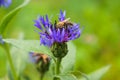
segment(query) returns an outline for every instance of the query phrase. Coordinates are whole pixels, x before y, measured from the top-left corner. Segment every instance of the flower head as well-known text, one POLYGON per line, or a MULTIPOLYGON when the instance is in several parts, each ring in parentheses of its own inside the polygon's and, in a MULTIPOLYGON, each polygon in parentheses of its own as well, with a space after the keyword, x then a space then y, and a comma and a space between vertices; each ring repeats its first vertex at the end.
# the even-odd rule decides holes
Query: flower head
POLYGON ((9 7, 9 5, 10 5, 12 1, 10 0, 0 0, 0 8, 2 6, 9 7))
POLYGON ((49 70, 50 62, 51 59, 50 56, 49 56, 45 54, 40 53, 30 52, 29 55, 30 60, 34 63, 36 63, 37 67, 37 69, 40 73, 44 74, 45 72, 49 70))
POLYGON ((30 52, 29 53, 29 57, 31 61, 31 62, 36 63, 38 64, 41 60, 44 64, 46 64, 50 62, 50 57, 48 55, 40 53, 30 52))
POLYGON ((65 18, 66 14, 65 10, 64 13, 61 9, 58 19, 58 23, 56 20, 54 24, 51 23, 47 15, 44 17, 45 16, 40 16, 36 21, 35 19, 35 23, 34 25, 42 31, 38 33, 40 34, 40 40, 41 44, 45 45, 46 46, 50 47, 55 43, 59 43, 68 42, 68 41, 76 39, 80 37, 81 32, 79 26, 79 24, 73 23, 69 21, 70 18, 65 19, 67 18, 65 18))

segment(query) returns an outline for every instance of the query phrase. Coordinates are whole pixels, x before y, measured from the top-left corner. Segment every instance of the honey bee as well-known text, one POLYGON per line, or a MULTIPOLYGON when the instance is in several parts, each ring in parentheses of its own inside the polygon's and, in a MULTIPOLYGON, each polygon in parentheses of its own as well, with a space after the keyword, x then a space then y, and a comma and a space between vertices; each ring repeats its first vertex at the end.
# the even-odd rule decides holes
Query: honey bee
POLYGON ((66 19, 57 23, 56 26, 57 28, 61 28, 69 26, 73 26, 73 23, 69 21, 71 19, 69 18, 66 19))

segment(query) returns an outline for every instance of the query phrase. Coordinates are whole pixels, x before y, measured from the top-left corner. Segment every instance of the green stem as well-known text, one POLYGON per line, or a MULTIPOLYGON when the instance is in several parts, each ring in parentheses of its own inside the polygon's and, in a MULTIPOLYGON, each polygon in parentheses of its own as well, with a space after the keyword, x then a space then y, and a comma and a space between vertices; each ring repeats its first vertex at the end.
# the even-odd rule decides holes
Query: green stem
POLYGON ((44 76, 44 73, 41 73, 40 78, 40 80, 43 80, 44 76))
POLYGON ((57 58, 56 65, 56 75, 60 74, 60 69, 62 58, 57 58))
POLYGON ((17 77, 17 76, 13 63, 10 53, 9 49, 7 44, 3 44, 6 45, 4 47, 7 53, 7 56, 9 63, 13 76, 14 80, 18 80, 17 77))
POLYGON ((53 80, 60 80, 60 79, 57 75, 61 74, 60 73, 60 69, 62 58, 57 58, 56 62, 56 66, 55 75, 57 76, 54 76, 53 80))

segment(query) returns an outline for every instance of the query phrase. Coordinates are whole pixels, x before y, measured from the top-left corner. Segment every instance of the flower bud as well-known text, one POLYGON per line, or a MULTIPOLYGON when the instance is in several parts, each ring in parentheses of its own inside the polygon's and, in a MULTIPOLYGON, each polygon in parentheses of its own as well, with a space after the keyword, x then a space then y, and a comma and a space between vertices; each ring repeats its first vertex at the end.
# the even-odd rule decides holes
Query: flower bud
POLYGON ((68 52, 68 50, 67 43, 63 42, 64 43, 54 43, 52 46, 51 50, 53 54, 56 58, 61 58, 65 57, 68 52))
POLYGON ((36 63, 37 66, 37 70, 41 73, 43 74, 49 70, 50 62, 51 59, 50 58, 48 55, 42 53, 38 53, 30 52, 30 58, 32 62, 36 63))

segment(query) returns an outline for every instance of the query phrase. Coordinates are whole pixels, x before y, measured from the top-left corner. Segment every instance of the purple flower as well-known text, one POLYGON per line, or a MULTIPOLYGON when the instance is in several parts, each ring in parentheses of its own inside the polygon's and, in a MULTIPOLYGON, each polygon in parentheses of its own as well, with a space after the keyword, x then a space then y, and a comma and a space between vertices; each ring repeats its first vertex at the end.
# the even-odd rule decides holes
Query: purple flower
POLYGON ((2 6, 9 7, 9 5, 10 5, 12 1, 10 0, 0 0, 0 8, 2 6))
POLYGON ((59 43, 68 42, 68 41, 76 39, 80 37, 81 31, 79 27, 79 24, 73 23, 69 21, 69 18, 66 19, 65 16, 66 16, 66 12, 64 11, 63 13, 62 10, 60 10, 60 13, 58 18, 58 22, 55 21, 55 22, 53 25, 46 14, 45 18, 44 16, 41 16, 36 20, 35 21, 34 27, 35 26, 41 30, 39 33, 40 35, 40 40, 41 44, 45 45, 46 46, 50 47, 55 43, 59 43))

